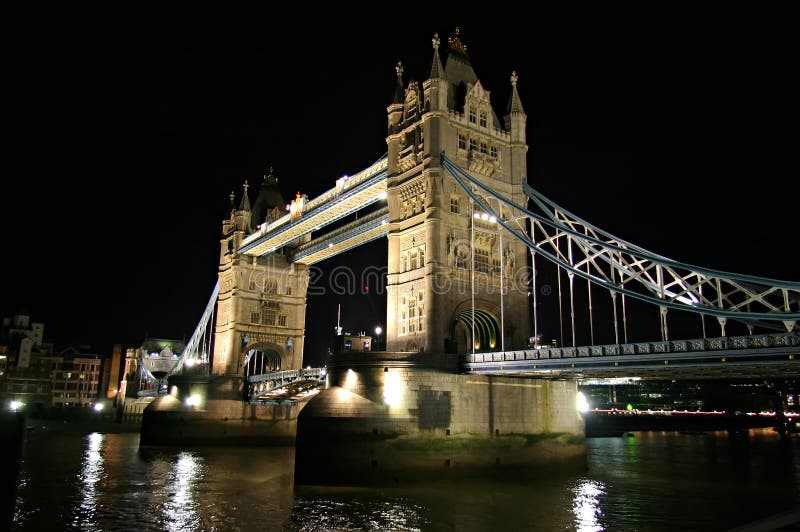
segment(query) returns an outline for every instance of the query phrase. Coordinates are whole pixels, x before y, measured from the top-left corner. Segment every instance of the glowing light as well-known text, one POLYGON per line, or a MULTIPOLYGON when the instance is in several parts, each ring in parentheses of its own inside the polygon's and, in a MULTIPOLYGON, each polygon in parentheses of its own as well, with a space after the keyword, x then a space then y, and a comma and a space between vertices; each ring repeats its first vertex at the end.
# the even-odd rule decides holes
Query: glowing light
POLYGON ((186 399, 185 403, 189 406, 199 406, 201 402, 201 398, 198 394, 194 394, 192 395, 186 399))
POLYGON ((9 402, 9 407, 11 411, 17 411, 23 407, 24 403, 20 401, 15 400, 13 400, 9 402))
POLYGON ((196 359, 191 358, 187 358, 186 360, 185 358, 184 364, 185 366, 190 367, 194 366, 197 362, 196 359))
POLYGON ((491 216, 490 215, 489 220, 492 223, 496 223, 497 221, 496 217, 495 216, 491 216))
POLYGON ((382 332, 382 328, 379 326, 378 325, 375 329, 375 331, 376 335, 380 335, 382 332))
POLYGON ((578 411, 582 413, 590 410, 590 405, 588 400, 582 392, 578 392, 576 399, 576 407, 578 411))
POLYGON ((481 219, 484 220, 484 221, 489 219, 489 215, 486 213, 482 213, 481 215, 481 219))
POLYGON ((348 369, 346 375, 344 386, 347 390, 352 390, 356 386, 358 379, 357 375, 352 369, 348 369))
POLYGON ((377 200, 382 200, 386 199, 387 195, 387 192, 384 191, 384 192, 379 193, 377 197, 379 199, 377 200))
POLYGON ((394 372, 388 372, 383 375, 385 375, 383 395, 383 400, 385 404, 391 407, 395 407, 400 405, 403 393, 403 385, 399 375, 394 372))
POLYGON ((96 403, 93 405, 93 409, 97 412, 101 412, 103 410, 104 406, 102 403, 96 403))
POLYGON ((170 395, 175 396, 177 396, 178 392, 178 390, 177 386, 173 385, 170 390, 170 395))

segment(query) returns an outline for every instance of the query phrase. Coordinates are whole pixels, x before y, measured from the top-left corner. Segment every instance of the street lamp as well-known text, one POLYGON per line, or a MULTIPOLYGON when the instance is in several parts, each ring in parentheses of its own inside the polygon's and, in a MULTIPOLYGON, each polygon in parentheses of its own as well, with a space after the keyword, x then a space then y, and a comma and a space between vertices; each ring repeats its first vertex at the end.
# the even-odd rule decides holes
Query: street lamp
POLYGON ((375 327, 376 341, 376 345, 379 349, 380 345, 380 336, 382 332, 382 330, 381 326, 377 326, 375 327))

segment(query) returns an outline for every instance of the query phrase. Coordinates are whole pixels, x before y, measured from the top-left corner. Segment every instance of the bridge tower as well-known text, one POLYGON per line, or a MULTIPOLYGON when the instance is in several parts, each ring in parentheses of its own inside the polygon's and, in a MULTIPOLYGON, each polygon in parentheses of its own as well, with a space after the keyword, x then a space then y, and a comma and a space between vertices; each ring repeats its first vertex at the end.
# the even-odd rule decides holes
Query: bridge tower
POLYGON ((245 376, 245 364, 256 352, 260 361, 259 371, 298 369, 302 367, 305 328, 306 298, 309 277, 307 265, 288 262, 286 256, 289 246, 261 256, 238 254, 243 239, 261 224, 270 222, 285 214, 285 204, 271 169, 269 175, 265 175, 258 195, 252 207, 249 200, 247 181, 239 204, 235 209, 235 194, 231 192, 231 215, 223 221, 219 267, 219 284, 212 375, 245 376))
POLYGON ((498 193, 519 204, 526 204, 522 184, 527 180, 525 114, 516 88, 517 74, 511 75, 511 94, 502 123, 491 105, 490 92, 482 85, 471 64, 457 27, 454 36, 449 38, 449 51, 444 68, 440 56, 438 34, 433 37, 433 56, 430 73, 422 85, 412 80, 404 85, 402 63, 396 65, 397 81, 392 102, 388 107, 388 199, 389 213, 387 299, 387 351, 472 352, 473 330, 476 351, 524 348, 530 331, 527 274, 527 248, 509 234, 501 235, 497 223, 485 218, 441 164, 440 151, 498 193), (501 302, 501 277, 504 288, 501 302))

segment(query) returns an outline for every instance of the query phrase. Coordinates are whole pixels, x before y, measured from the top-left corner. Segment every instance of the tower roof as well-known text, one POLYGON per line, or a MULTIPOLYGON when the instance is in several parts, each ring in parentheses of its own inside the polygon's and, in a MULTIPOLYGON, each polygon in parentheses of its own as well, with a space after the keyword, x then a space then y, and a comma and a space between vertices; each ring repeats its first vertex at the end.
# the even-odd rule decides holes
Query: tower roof
POLYGON ((459 110, 463 110, 465 96, 468 85, 473 85, 479 80, 470 62, 467 52, 467 46, 460 38, 460 28, 456 26, 455 33, 455 37, 448 37, 449 48, 446 63, 444 70, 445 76, 449 83, 448 98, 448 108, 459 110))
POLYGON ((258 194, 252 206, 251 223, 252 227, 256 227, 263 222, 266 217, 268 212, 276 207, 283 209, 286 203, 278 187, 278 180, 274 175, 273 168, 271 167, 268 174, 265 174, 258 194))

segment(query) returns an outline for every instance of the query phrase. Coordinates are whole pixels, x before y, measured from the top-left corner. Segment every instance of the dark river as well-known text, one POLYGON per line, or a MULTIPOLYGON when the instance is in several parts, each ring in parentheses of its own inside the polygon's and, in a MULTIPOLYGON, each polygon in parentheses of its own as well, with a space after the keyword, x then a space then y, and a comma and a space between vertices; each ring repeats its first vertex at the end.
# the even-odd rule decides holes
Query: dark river
POLYGON ((744 436, 730 437, 724 432, 682 434, 675 432, 634 432, 621 437, 589 438, 586 470, 543 475, 533 480, 476 480, 374 488, 294 486, 293 477, 294 449, 226 447, 139 449, 139 433, 33 433, 26 442, 12 530, 151 531, 441 530, 644 531, 700 531, 729 530, 761 518, 800 508, 800 436, 781 441, 770 429, 757 429, 744 436))

